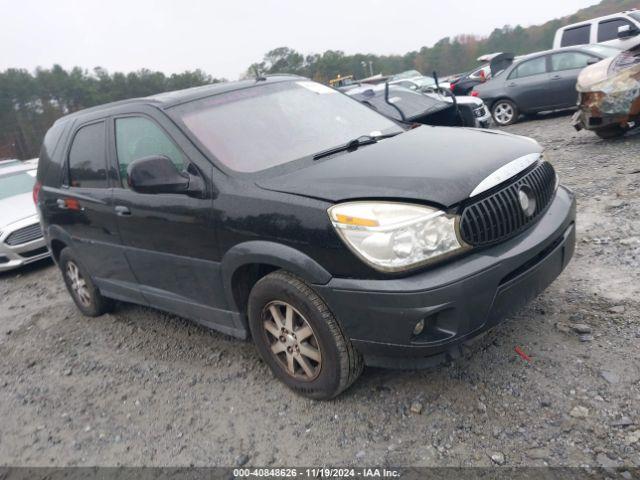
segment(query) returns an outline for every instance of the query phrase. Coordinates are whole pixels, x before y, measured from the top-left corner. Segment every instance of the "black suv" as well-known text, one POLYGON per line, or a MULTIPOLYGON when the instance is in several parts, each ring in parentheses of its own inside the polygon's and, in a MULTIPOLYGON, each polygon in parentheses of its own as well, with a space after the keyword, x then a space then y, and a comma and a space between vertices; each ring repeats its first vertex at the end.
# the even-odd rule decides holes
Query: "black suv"
POLYGON ((420 368, 458 355, 462 344, 481 334, 538 294, 557 277, 572 257, 575 240, 575 201, 571 191, 559 186, 554 170, 534 140, 493 131, 398 124, 337 91, 300 77, 275 77, 214 85, 105 105, 69 115, 56 122, 44 139, 34 194, 47 241, 75 303, 85 315, 98 316, 113 307, 113 299, 141 304, 176 313, 238 338, 252 337, 260 354, 278 378, 302 395, 322 399, 336 396, 356 379, 365 365, 420 368))

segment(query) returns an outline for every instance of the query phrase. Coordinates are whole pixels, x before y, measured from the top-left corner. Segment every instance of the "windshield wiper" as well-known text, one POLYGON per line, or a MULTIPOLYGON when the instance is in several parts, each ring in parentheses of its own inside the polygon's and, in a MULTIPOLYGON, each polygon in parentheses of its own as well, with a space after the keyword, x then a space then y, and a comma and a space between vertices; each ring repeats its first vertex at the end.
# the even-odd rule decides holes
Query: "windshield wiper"
POLYGON ((376 135, 363 135, 344 144, 327 150, 322 151, 314 155, 312 159, 316 160, 330 156, 334 154, 346 151, 351 152, 357 150, 359 147, 376 143, 380 140, 393 137, 402 133, 404 131, 394 132, 395 133, 376 135))

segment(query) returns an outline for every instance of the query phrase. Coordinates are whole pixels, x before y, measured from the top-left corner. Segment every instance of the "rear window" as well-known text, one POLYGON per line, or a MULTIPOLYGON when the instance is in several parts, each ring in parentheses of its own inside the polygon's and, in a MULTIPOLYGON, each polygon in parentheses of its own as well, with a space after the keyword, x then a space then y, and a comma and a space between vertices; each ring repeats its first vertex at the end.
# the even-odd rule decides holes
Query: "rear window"
POLYGON ((56 123, 48 130, 45 136, 43 141, 42 150, 51 157, 57 145, 61 135, 64 130, 64 123, 56 123))
POLYGON ((74 138, 69 154, 69 185, 73 187, 90 188, 107 188, 107 180, 106 150, 105 133, 105 125, 103 121, 80 128, 74 138))
POLYGON ((591 24, 575 27, 568 29, 563 32, 561 46, 563 47, 579 45, 582 45, 590 43, 590 34, 591 24))
POLYGON ((0 176, 0 201, 10 197, 31 192, 35 182, 35 170, 31 171, 23 172, 4 176, 0 176))
POLYGON ((510 79, 523 78, 541 74, 546 73, 546 56, 542 56, 531 60, 524 61, 517 66, 512 72, 509 76, 510 79))
POLYGON ((598 42, 603 42, 612 40, 616 40, 618 37, 618 28, 622 26, 629 25, 632 29, 634 26, 628 20, 621 18, 617 18, 615 19, 603 21, 599 23, 598 32, 598 42))
POLYGON ((580 52, 562 52, 551 56, 552 71, 561 71, 579 69, 585 68, 588 64, 589 60, 593 59, 596 57, 580 52))
POLYGON ((615 47, 610 46, 606 45, 590 45, 582 48, 587 51, 606 58, 610 57, 615 56, 621 53, 621 50, 615 47))

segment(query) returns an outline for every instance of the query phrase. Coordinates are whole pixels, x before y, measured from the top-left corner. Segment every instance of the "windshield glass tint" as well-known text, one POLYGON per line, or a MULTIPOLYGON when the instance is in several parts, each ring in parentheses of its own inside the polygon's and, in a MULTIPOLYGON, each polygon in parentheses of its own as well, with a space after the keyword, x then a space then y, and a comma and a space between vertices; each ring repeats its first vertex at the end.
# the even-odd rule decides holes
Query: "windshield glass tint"
POLYGON ((632 12, 628 14, 630 15, 629 16, 633 18, 638 21, 640 21, 640 12, 632 12))
POLYGON ((10 197, 31 192, 35 182, 34 174, 35 176, 35 171, 31 172, 23 172, 0 177, 0 201, 10 197))
POLYGON ((212 155, 230 169, 240 172, 256 172, 323 151, 346 143, 363 135, 375 135, 401 131, 399 126, 381 115, 338 92, 323 85, 307 81, 277 83, 239 90, 191 102, 175 107, 172 112, 212 155))

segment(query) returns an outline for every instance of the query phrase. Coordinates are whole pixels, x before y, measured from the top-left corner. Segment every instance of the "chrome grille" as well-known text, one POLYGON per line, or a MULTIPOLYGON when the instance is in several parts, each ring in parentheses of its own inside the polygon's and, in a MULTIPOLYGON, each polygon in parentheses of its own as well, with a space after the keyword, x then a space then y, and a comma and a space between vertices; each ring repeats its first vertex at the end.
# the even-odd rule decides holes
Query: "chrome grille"
POLYGON ((520 232, 537 219, 548 207, 553 197, 556 185, 556 172, 548 162, 543 162, 538 164, 526 173, 505 186, 492 191, 464 207, 460 221, 460 234, 466 243, 473 246, 482 246, 500 242, 520 232), (535 210, 529 215, 525 214, 519 199, 519 192, 525 185, 535 201, 535 210))
POLYGON ((39 223, 37 223, 22 228, 17 230, 13 232, 5 238, 5 243, 10 246, 15 246, 27 243, 33 241, 37 239, 42 238, 43 235, 41 227, 39 223))

